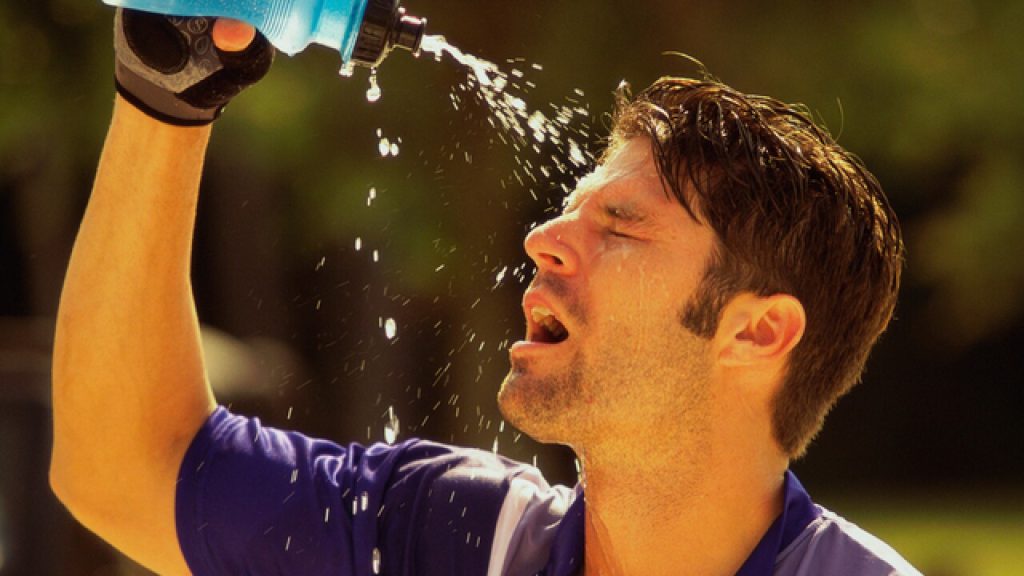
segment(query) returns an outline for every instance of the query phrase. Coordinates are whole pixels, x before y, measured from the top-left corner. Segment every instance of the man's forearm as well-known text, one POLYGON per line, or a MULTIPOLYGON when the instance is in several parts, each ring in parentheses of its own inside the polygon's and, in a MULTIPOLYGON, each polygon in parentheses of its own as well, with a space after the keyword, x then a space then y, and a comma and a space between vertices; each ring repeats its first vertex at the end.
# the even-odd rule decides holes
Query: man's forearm
MULTIPOLYGON (((147 503, 154 515, 154 531, 134 536, 139 542, 112 542, 130 554, 137 549, 146 557, 147 539, 174 541, 173 522, 174 483, 182 453, 215 404, 206 381, 189 275, 193 230, 202 164, 210 128, 179 128, 156 122, 118 98, 92 193, 71 258, 58 315, 53 364, 54 446, 51 476, 56 491, 82 521, 98 533, 121 532, 119 515, 146 514, 147 503), (104 504, 112 497, 120 497, 120 507, 108 511, 104 504), (152 490, 140 489, 139 482, 152 484, 152 490)), ((156 566, 174 566, 157 559, 156 566)))

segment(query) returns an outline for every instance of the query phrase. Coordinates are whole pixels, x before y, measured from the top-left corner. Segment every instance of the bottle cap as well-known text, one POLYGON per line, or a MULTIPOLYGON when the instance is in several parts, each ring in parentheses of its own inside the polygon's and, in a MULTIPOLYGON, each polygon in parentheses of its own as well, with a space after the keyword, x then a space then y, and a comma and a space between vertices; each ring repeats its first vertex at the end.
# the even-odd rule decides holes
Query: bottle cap
POLYGON ((399 0, 368 0, 350 61, 366 67, 377 67, 393 47, 400 47, 414 52, 418 51, 425 29, 426 19, 407 15, 404 8, 399 6, 399 0))

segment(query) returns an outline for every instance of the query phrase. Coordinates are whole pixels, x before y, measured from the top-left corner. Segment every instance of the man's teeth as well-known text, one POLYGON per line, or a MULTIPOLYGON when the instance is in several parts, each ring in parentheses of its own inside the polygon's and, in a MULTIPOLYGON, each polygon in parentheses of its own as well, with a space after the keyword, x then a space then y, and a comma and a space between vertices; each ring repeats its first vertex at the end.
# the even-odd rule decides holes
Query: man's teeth
POLYGON ((531 310, 531 314, 534 321, 541 326, 556 339, 560 339, 567 336, 567 331, 563 325, 555 318, 553 313, 548 309, 539 305, 531 310))
POLYGON ((553 313, 548 309, 542 306, 539 306, 532 308, 531 313, 534 321, 538 323, 543 323, 545 319, 553 317, 553 313))

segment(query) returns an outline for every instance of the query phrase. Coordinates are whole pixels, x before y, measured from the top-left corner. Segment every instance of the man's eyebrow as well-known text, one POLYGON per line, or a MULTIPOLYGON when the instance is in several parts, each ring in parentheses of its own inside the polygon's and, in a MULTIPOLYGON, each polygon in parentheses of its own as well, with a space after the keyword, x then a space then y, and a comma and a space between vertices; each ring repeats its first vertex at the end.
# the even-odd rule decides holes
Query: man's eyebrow
POLYGON ((648 221, 648 214, 641 208, 632 202, 617 202, 613 200, 601 201, 600 207, 604 215, 614 220, 630 224, 639 224, 648 221))

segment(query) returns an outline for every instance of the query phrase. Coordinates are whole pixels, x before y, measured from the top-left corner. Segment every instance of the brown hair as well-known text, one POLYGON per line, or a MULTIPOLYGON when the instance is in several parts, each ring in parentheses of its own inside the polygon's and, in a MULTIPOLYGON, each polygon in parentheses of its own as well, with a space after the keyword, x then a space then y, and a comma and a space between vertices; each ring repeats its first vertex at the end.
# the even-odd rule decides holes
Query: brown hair
POLYGON ((797 297, 805 308, 807 319, 804 337, 791 354, 787 375, 774 401, 772 420, 775 439, 789 457, 800 457, 837 400, 858 382, 870 349, 892 317, 901 275, 903 247, 898 221, 877 181, 856 156, 841 148, 823 128, 817 127, 803 107, 785 104, 772 98, 744 94, 716 81, 663 77, 634 98, 622 87, 613 121, 610 149, 635 136, 650 137, 657 167, 667 189, 696 220, 711 227, 717 235, 716 247, 694 300, 683 312, 682 322, 695 333, 709 339, 715 333, 723 306, 741 291, 765 296, 783 292, 797 297))

